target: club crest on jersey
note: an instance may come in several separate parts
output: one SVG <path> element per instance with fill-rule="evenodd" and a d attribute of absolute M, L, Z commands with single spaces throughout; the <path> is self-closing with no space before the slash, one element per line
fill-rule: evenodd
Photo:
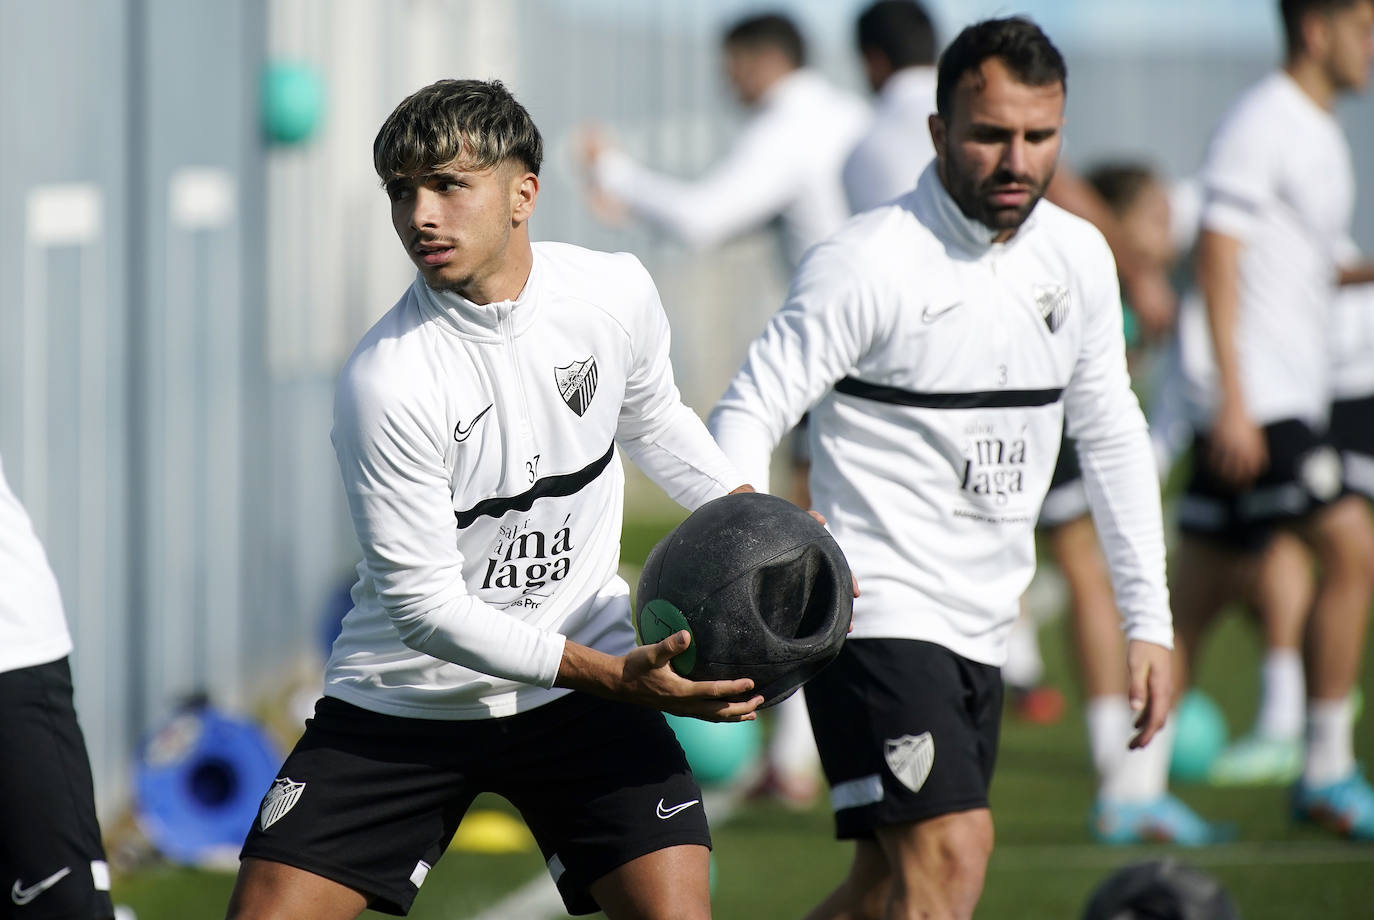
<path fill-rule="evenodd" d="M 595 394 L 598 378 L 596 361 L 593 355 L 581 361 L 577 361 L 565 366 L 555 367 L 555 379 L 561 398 L 577 416 L 583 416 Z"/>
<path fill-rule="evenodd" d="M 1040 286 L 1035 289 L 1035 299 L 1037 307 L 1051 333 L 1057 332 L 1067 317 L 1070 306 L 1070 299 L 1069 290 L 1063 286 L 1054 285 L 1050 286 Z"/>
<path fill-rule="evenodd" d="M 263 799 L 260 808 L 260 829 L 265 830 L 286 815 L 300 799 L 306 783 L 292 781 L 286 777 L 275 779 L 275 781 Z"/>
<path fill-rule="evenodd" d="M 933 737 L 929 731 L 918 735 L 905 735 L 899 738 L 886 740 L 884 753 L 886 762 L 893 775 L 913 792 L 919 791 L 928 777 L 932 767 L 935 754 Z"/>

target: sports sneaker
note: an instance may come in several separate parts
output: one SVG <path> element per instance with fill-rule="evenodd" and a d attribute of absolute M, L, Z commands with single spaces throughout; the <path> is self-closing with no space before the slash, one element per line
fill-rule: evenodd
<path fill-rule="evenodd" d="M 1176 797 L 1167 794 L 1147 803 L 1097 801 L 1092 812 L 1092 828 L 1095 838 L 1100 842 L 1115 845 L 1129 845 L 1147 843 L 1166 843 L 1190 847 L 1203 846 L 1222 841 L 1230 837 L 1224 827 L 1207 822 Z"/>
<path fill-rule="evenodd" d="M 1207 781 L 1214 786 L 1244 786 L 1289 785 L 1299 778 L 1303 769 L 1303 745 L 1300 739 L 1275 739 L 1253 734 L 1244 737 L 1227 747 L 1213 762 L 1208 771 Z"/>
<path fill-rule="evenodd" d="M 1364 777 L 1358 766 L 1344 779 L 1323 786 L 1312 788 L 1302 782 L 1296 783 L 1293 793 L 1293 805 L 1296 818 L 1301 821 L 1309 821 L 1356 840 L 1374 840 L 1374 791 Z"/>

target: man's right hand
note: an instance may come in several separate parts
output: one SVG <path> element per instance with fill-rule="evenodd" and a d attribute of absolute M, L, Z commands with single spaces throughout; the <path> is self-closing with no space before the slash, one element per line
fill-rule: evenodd
<path fill-rule="evenodd" d="M 1267 446 L 1261 428 L 1252 421 L 1241 405 L 1233 401 L 1224 401 L 1214 419 L 1209 435 L 1209 463 L 1223 481 L 1236 488 L 1243 488 L 1251 484 L 1267 465 Z"/>
<path fill-rule="evenodd" d="M 693 681 L 679 675 L 671 668 L 671 660 L 689 647 L 690 634 L 684 630 L 653 644 L 636 647 L 624 656 L 613 656 L 567 641 L 555 686 L 566 687 L 625 702 L 648 706 L 677 715 L 694 717 L 709 721 L 732 722 L 753 720 L 764 697 L 751 693 L 755 684 L 749 679 Z"/>

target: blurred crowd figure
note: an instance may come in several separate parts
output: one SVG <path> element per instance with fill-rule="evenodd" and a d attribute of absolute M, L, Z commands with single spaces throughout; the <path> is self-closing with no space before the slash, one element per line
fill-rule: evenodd
<path fill-rule="evenodd" d="M 746 232 L 776 222 L 787 263 L 794 268 L 805 250 L 830 235 L 850 215 L 839 176 L 842 163 L 868 122 L 868 109 L 861 99 L 841 90 L 808 65 L 806 46 L 799 28 L 784 15 L 768 14 L 742 20 L 726 31 L 721 45 L 727 82 L 750 116 L 724 156 L 697 179 L 680 179 L 640 164 L 602 132 L 588 127 L 582 137 L 583 154 L 593 191 L 610 211 L 620 210 L 695 248 L 710 248 Z"/>
<path fill-rule="evenodd" d="M 865 76 L 876 98 L 872 123 L 844 162 L 843 179 L 849 207 L 857 214 L 911 191 L 920 172 L 935 154 L 930 135 L 929 118 L 935 112 L 937 42 L 933 23 L 924 8 L 909 0 L 882 0 L 866 8 L 857 19 L 855 37 Z"/>
<path fill-rule="evenodd" d="M 1220 761 L 1221 779 L 1242 782 L 1297 778 L 1291 795 L 1295 815 L 1357 838 L 1374 839 L 1374 794 L 1353 759 L 1354 703 L 1374 582 L 1374 529 L 1365 495 L 1352 488 L 1344 459 L 1357 476 L 1372 421 L 1366 380 L 1348 369 L 1374 359 L 1374 354 L 1353 355 L 1332 336 L 1337 288 L 1374 280 L 1374 267 L 1357 259 L 1350 237 L 1355 194 L 1352 152 L 1333 110 L 1340 96 L 1365 89 L 1374 57 L 1374 3 L 1369 0 L 1283 0 L 1279 5 L 1287 47 L 1282 65 L 1241 96 L 1220 121 L 1200 173 L 1204 195 L 1197 255 L 1198 296 L 1181 326 L 1183 365 L 1194 407 L 1193 469 L 1179 508 L 1180 543 L 1172 573 L 1180 684 L 1186 684 L 1200 642 L 1224 604 L 1239 598 L 1252 606 L 1266 626 L 1264 685 L 1257 728 Z M 1306 724 L 1300 771 L 1294 748 L 1299 724 Z"/>

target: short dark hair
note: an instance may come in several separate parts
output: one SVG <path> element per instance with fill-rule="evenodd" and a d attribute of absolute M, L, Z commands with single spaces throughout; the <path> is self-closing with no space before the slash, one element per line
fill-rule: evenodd
<path fill-rule="evenodd" d="M 1006 18 L 985 20 L 966 27 L 943 52 L 939 59 L 937 81 L 937 112 L 943 118 L 948 119 L 955 87 L 965 73 L 976 72 L 985 60 L 995 57 L 1004 63 L 1018 81 L 1031 86 L 1043 86 L 1059 82 L 1067 92 L 1067 67 L 1061 54 L 1041 29 L 1028 18 L 1018 16 Z"/>
<path fill-rule="evenodd" d="M 414 176 L 455 161 L 461 161 L 466 168 L 489 169 L 509 160 L 517 160 L 537 176 L 543 157 L 542 138 L 528 112 L 500 81 L 462 80 L 441 80 L 412 93 L 395 108 L 382 125 L 373 143 L 374 168 L 384 183 L 401 176 Z"/>
<path fill-rule="evenodd" d="M 936 40 L 933 25 L 927 11 L 914 0 L 877 0 L 862 12 L 856 23 L 856 38 L 860 52 L 875 50 L 883 54 L 894 70 L 915 66 L 932 65 L 936 57 Z"/>
<path fill-rule="evenodd" d="M 1328 14 L 1369 0 L 1280 0 L 1279 4 L 1285 37 L 1287 54 L 1291 56 L 1303 50 L 1302 23 L 1303 18 L 1310 13 Z"/>
<path fill-rule="evenodd" d="M 1111 211 L 1119 217 L 1133 206 L 1143 191 L 1158 180 L 1156 173 L 1143 163 L 1129 162 L 1105 162 L 1094 167 L 1086 173 L 1085 179 L 1101 197 Z"/>
<path fill-rule="evenodd" d="M 733 25 L 725 34 L 723 42 L 728 47 L 756 48 L 769 47 L 782 51 L 795 67 L 803 67 L 806 62 L 806 46 L 800 30 L 790 18 L 780 13 L 767 13 L 746 18 Z"/>

